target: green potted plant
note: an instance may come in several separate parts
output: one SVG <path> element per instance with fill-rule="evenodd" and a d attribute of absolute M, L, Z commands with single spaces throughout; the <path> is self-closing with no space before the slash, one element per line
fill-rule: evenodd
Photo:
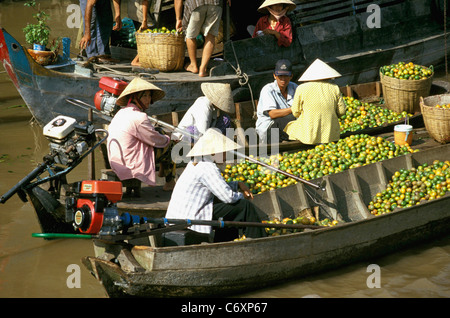
<path fill-rule="evenodd" d="M 49 41 L 50 31 L 50 27 L 46 23 L 49 18 L 49 15 L 40 9 L 40 5 L 36 5 L 36 2 L 34 0 L 28 1 L 23 5 L 25 6 L 32 7 L 36 12 L 33 16 L 38 22 L 34 24 L 28 23 L 27 25 L 23 30 L 25 36 L 25 40 L 28 44 L 33 45 L 33 49 L 38 50 L 45 50 L 47 45 Z"/>
<path fill-rule="evenodd" d="M 25 41 L 29 44 L 33 46 L 33 49 L 28 51 L 33 58 L 41 65 L 46 65 L 50 64 L 56 60 L 59 47 L 59 38 L 52 41 L 50 50 L 46 48 L 49 43 L 50 28 L 47 24 L 47 20 L 51 17 L 41 9 L 39 4 L 37 5 L 35 0 L 25 2 L 24 6 L 31 7 L 37 12 L 33 16 L 38 22 L 34 24 L 28 23 L 23 29 L 25 36 Z"/>

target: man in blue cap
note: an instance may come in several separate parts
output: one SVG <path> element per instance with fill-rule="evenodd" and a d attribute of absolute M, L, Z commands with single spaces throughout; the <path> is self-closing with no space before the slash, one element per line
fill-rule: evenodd
<path fill-rule="evenodd" d="M 256 130 L 261 142 L 266 143 L 281 142 L 289 139 L 288 135 L 283 131 L 288 122 L 296 120 L 296 118 L 292 115 L 291 108 L 296 89 L 298 85 L 292 82 L 292 65 L 290 61 L 286 59 L 277 61 L 273 75 L 275 80 L 262 88 L 259 99 L 257 109 L 257 113 Z M 272 134 L 276 134 L 275 129 L 278 130 L 279 140 L 273 140 Z"/>

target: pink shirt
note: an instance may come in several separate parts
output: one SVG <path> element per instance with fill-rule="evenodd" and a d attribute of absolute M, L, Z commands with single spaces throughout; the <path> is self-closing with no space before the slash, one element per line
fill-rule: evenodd
<path fill-rule="evenodd" d="M 112 169 L 121 180 L 136 178 L 149 185 L 155 185 L 156 178 L 155 167 L 155 160 L 153 147 L 162 148 L 166 147 L 170 141 L 170 137 L 161 134 L 155 130 L 146 113 L 140 111 L 138 107 L 134 104 L 131 104 L 119 110 L 112 120 L 108 129 L 109 135 L 107 141 L 108 155 L 110 164 Z"/>
<path fill-rule="evenodd" d="M 276 23 L 275 30 L 280 33 L 280 37 L 276 43 L 280 46 L 288 47 L 291 45 L 293 38 L 291 22 L 289 18 L 284 16 Z M 256 32 L 260 30 L 270 29 L 269 14 L 260 18 L 257 23 L 252 37 L 257 37 Z"/>

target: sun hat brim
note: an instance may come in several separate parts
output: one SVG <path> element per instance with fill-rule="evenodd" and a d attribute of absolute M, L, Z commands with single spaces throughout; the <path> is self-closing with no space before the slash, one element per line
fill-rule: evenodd
<path fill-rule="evenodd" d="M 307 81 L 322 80 L 334 78 L 341 77 L 342 75 L 334 69 L 319 59 L 316 59 L 308 68 L 302 75 L 302 76 L 297 80 L 302 82 Z"/>
<path fill-rule="evenodd" d="M 152 93 L 152 103 L 162 99 L 165 95 L 165 92 L 160 88 L 155 85 L 140 78 L 136 77 L 128 84 L 124 90 L 120 95 L 116 102 L 117 105 L 122 106 L 126 106 L 128 102 L 129 96 L 130 95 L 137 92 L 150 90 Z"/>
<path fill-rule="evenodd" d="M 265 0 L 257 10 L 258 12 L 263 13 L 268 13 L 267 7 L 277 4 L 285 4 L 288 6 L 288 10 L 287 11 L 289 12 L 295 9 L 296 8 L 296 4 L 293 2 L 289 0 Z"/>
<path fill-rule="evenodd" d="M 241 146 L 225 136 L 216 128 L 209 128 L 198 140 L 193 147 L 186 156 L 191 157 L 203 156 L 217 154 L 235 150 L 241 148 Z"/>
<path fill-rule="evenodd" d="M 217 107 L 223 111 L 230 114 L 235 114 L 235 107 L 231 88 L 230 84 L 220 83 L 201 83 L 201 89 L 203 93 L 213 105 Z"/>

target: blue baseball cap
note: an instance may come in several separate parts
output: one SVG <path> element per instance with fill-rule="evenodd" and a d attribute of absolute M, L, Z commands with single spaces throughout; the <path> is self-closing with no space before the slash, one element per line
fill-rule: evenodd
<path fill-rule="evenodd" d="M 283 75 L 291 76 L 292 74 L 292 65 L 290 61 L 286 59 L 282 59 L 278 61 L 277 61 L 274 72 L 274 74 L 278 76 Z"/>

